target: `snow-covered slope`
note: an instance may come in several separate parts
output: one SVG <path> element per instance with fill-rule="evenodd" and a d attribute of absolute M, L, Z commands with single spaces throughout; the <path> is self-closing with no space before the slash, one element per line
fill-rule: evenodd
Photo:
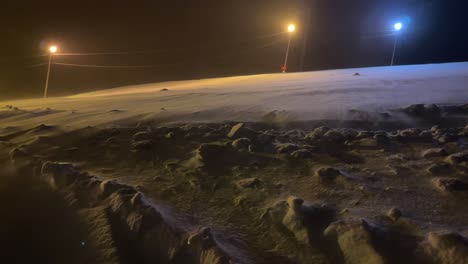
<path fill-rule="evenodd" d="M 73 126 L 119 124 L 130 121 L 191 122 L 250 121 L 261 120 L 264 115 L 273 110 L 285 110 L 299 120 L 335 119 L 344 118 L 347 111 L 353 109 L 372 111 L 384 111 L 417 103 L 455 104 L 468 102 L 468 63 L 450 63 L 444 64 L 366 68 L 283 74 L 270 74 L 199 80 L 161 83 L 124 87 L 65 97 L 0 102 L 1 105 L 12 105 L 25 112 L 20 115 L 16 114 L 2 120 L 9 125 L 19 125 L 31 122 L 38 123 L 56 123 Z M 51 89 L 60 89 L 52 84 Z M 164 88 L 170 91 L 159 91 Z M 357 71 L 360 75 L 354 76 Z"/>

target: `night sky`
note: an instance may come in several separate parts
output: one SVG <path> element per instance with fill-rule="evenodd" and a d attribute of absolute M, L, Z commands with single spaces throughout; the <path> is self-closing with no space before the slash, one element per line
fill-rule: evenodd
<path fill-rule="evenodd" d="M 177 0 L 92 1 L 55 1 L 51 0 L 25 4 L 2 4 L 0 20 L 0 99 L 41 96 L 45 79 L 46 65 L 34 66 L 47 62 L 46 47 L 51 43 L 58 44 L 60 53 L 80 53 L 80 55 L 54 57 L 55 62 L 71 64 L 110 66 L 152 66 L 145 68 L 99 68 L 53 65 L 49 93 L 53 96 L 70 94 L 125 85 L 174 80 L 279 72 L 283 62 L 288 36 L 279 32 L 285 31 L 288 22 L 296 21 L 298 28 L 292 43 L 290 71 L 376 66 L 389 65 L 393 45 L 392 24 L 399 20 L 408 23 L 399 40 L 397 64 L 409 64 L 468 61 L 468 0 L 317 0 L 313 1 L 285 0 L 229 0 L 205 1 Z M 81 53 L 113 53 L 117 54 L 85 55 Z M 302 37 L 308 36 L 307 43 Z"/>

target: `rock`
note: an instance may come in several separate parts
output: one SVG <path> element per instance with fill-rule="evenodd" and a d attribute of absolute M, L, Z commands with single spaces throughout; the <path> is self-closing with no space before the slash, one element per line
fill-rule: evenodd
<path fill-rule="evenodd" d="M 350 146 L 362 148 L 375 148 L 379 146 L 379 144 L 377 140 L 372 138 L 363 138 L 358 140 L 350 142 Z"/>
<path fill-rule="evenodd" d="M 387 213 L 387 216 L 393 220 L 393 221 L 397 221 L 402 215 L 401 211 L 399 209 L 395 208 L 391 208 Z"/>
<path fill-rule="evenodd" d="M 440 109 L 438 106 L 433 104 L 425 106 L 424 104 L 414 104 L 402 110 L 406 113 L 411 116 L 417 117 L 430 118 L 435 118 L 440 116 Z"/>
<path fill-rule="evenodd" d="M 101 183 L 99 187 L 101 192 L 101 194 L 103 197 L 107 197 L 113 193 L 121 189 L 132 190 L 133 190 L 133 188 L 129 186 L 118 182 L 114 180 L 108 180 L 101 182 Z M 133 191 L 136 192 L 136 190 Z"/>
<path fill-rule="evenodd" d="M 262 146 L 265 145 L 270 144 L 275 141 L 276 136 L 272 134 L 268 133 L 262 133 L 257 136 L 255 142 Z"/>
<path fill-rule="evenodd" d="M 134 134 L 132 138 L 134 142 L 142 141 L 146 140 L 150 140 L 151 139 L 151 135 L 147 132 L 139 132 L 135 134 Z"/>
<path fill-rule="evenodd" d="M 296 115 L 292 113 L 285 110 L 274 110 L 264 115 L 262 118 L 264 122 L 273 123 L 286 123 L 296 119 Z"/>
<path fill-rule="evenodd" d="M 252 153 L 258 152 L 258 149 L 255 145 L 251 144 L 248 146 L 248 151 Z"/>
<path fill-rule="evenodd" d="M 422 140 L 427 141 L 431 141 L 433 137 L 432 132 L 428 130 L 424 130 L 426 131 L 422 131 L 419 135 L 419 138 Z"/>
<path fill-rule="evenodd" d="M 289 138 L 293 139 L 297 139 L 304 138 L 305 134 L 306 135 L 304 131 L 300 130 L 293 130 L 286 132 L 280 135 L 280 136 Z"/>
<path fill-rule="evenodd" d="M 169 139 L 173 139 L 175 137 L 175 133 L 171 131 L 172 132 L 168 132 L 165 136 L 165 138 Z"/>
<path fill-rule="evenodd" d="M 376 139 L 377 144 L 386 144 L 390 142 L 390 139 L 386 133 L 377 133 L 379 134 L 375 134 L 373 138 L 374 138 L 375 141 Z"/>
<path fill-rule="evenodd" d="M 438 125 L 434 125 L 436 126 L 432 126 L 430 130 L 432 133 L 435 133 L 440 130 L 441 127 Z"/>
<path fill-rule="evenodd" d="M 425 252 L 433 261 L 433 263 L 448 264 L 455 264 L 468 263 L 468 242 L 467 238 L 455 233 L 436 233 L 430 232 L 427 239 L 423 244 L 423 248 Z"/>
<path fill-rule="evenodd" d="M 405 113 L 413 115 L 420 115 L 424 113 L 425 109 L 424 104 L 414 104 L 405 108 L 404 111 Z"/>
<path fill-rule="evenodd" d="M 240 123 L 232 127 L 231 131 L 229 132 L 227 136 L 230 138 L 238 137 L 241 131 L 245 126 L 244 123 Z"/>
<path fill-rule="evenodd" d="M 277 153 L 286 154 L 292 153 L 293 152 L 299 149 L 299 146 L 295 144 L 289 143 L 282 143 L 280 144 L 276 144 L 275 147 Z"/>
<path fill-rule="evenodd" d="M 356 139 L 372 138 L 375 134 L 374 132 L 370 131 L 361 131 L 356 135 Z"/>
<path fill-rule="evenodd" d="M 249 179 L 244 179 L 237 182 L 236 183 L 237 186 L 241 188 L 257 188 L 261 186 L 261 181 L 257 178 L 247 178 Z"/>
<path fill-rule="evenodd" d="M 178 260 L 172 258 L 170 262 L 179 263 L 186 263 L 188 259 L 197 259 L 197 262 L 201 264 L 204 263 L 212 263 L 227 264 L 236 262 L 231 257 L 227 255 L 223 248 L 219 245 L 209 227 L 200 227 L 189 235 L 186 242 L 182 243 L 186 245 L 187 255 Z"/>
<path fill-rule="evenodd" d="M 229 152 L 229 148 L 227 146 L 223 145 L 208 143 L 207 144 L 203 144 L 198 148 L 197 153 L 197 157 L 203 161 L 206 162 L 213 162 L 218 160 L 224 156 Z"/>
<path fill-rule="evenodd" d="M 172 171 L 176 170 L 179 166 L 179 162 L 177 161 L 174 161 L 166 163 L 165 168 L 168 170 Z"/>
<path fill-rule="evenodd" d="M 322 136 L 322 139 L 326 140 L 330 142 L 337 142 L 339 143 L 345 141 L 347 138 L 345 134 L 341 131 L 336 129 L 332 129 L 328 131 Z"/>
<path fill-rule="evenodd" d="M 372 227 L 364 220 L 359 221 L 357 220 L 348 220 L 342 221 L 335 222 L 328 226 L 324 232 L 324 236 L 330 241 L 335 242 L 344 259 L 344 263 L 353 264 L 371 263 L 374 264 L 382 264 L 386 263 L 385 259 L 377 251 L 373 241 Z"/>
<path fill-rule="evenodd" d="M 161 89 L 160 91 L 164 92 L 165 91 L 169 91 L 169 89 L 165 88 Z"/>
<path fill-rule="evenodd" d="M 444 133 L 439 135 L 438 135 L 434 137 L 439 143 L 445 143 L 454 142 L 458 140 L 458 135 L 454 133 Z"/>
<path fill-rule="evenodd" d="M 357 72 L 352 75 L 354 76 L 358 76 L 362 75 L 358 72 Z"/>
<path fill-rule="evenodd" d="M 251 142 L 251 140 L 247 138 L 238 138 L 232 142 L 232 146 L 235 148 L 240 149 L 247 149 Z"/>
<path fill-rule="evenodd" d="M 450 164 L 444 163 L 438 163 L 430 166 L 427 170 L 430 173 L 434 175 L 447 174 L 452 173 L 453 171 L 453 169 Z"/>
<path fill-rule="evenodd" d="M 301 213 L 302 206 L 304 201 L 300 198 L 294 197 L 289 197 L 287 201 L 288 206 L 288 210 L 285 216 L 282 221 L 283 225 L 285 225 L 295 236 L 297 240 L 303 243 L 308 243 L 309 241 L 308 231 L 306 227 L 303 222 L 302 211 Z"/>
<path fill-rule="evenodd" d="M 342 135 L 345 137 L 345 140 L 352 140 L 356 139 L 357 135 L 358 137 L 359 132 L 353 129 L 347 128 L 341 130 Z"/>
<path fill-rule="evenodd" d="M 422 130 L 415 128 L 407 128 L 409 129 L 399 130 L 398 133 L 398 137 L 401 139 L 418 139 L 420 134 L 422 131 Z"/>
<path fill-rule="evenodd" d="M 291 157 L 299 159 L 307 159 L 313 157 L 313 156 L 312 152 L 306 149 L 300 149 L 290 153 Z"/>
<path fill-rule="evenodd" d="M 20 147 L 16 148 L 15 148 L 9 152 L 9 156 L 11 161 L 14 162 L 18 161 L 18 160 L 27 158 L 30 156 L 28 152 L 24 149 Z"/>
<path fill-rule="evenodd" d="M 355 151 L 344 151 L 334 154 L 334 158 L 335 158 L 342 162 L 349 164 L 359 163 L 363 163 L 365 160 L 365 158 L 357 152 Z"/>
<path fill-rule="evenodd" d="M 41 172 L 42 178 L 46 180 L 50 186 L 54 189 L 59 189 L 67 186 L 73 183 L 78 177 L 82 176 L 81 171 L 76 167 L 71 164 L 65 163 L 56 163 L 47 161 L 42 165 Z"/>
<path fill-rule="evenodd" d="M 465 161 L 468 161 L 468 151 L 463 151 L 465 152 L 461 152 L 450 155 L 446 158 L 446 162 L 447 162 L 454 165 L 461 163 Z"/>
<path fill-rule="evenodd" d="M 315 176 L 319 177 L 321 181 L 332 181 L 341 174 L 340 171 L 334 168 L 330 167 L 321 167 L 323 168 L 319 168 L 315 173 Z"/>
<path fill-rule="evenodd" d="M 384 119 L 389 119 L 393 116 L 389 113 L 385 112 L 381 113 L 379 113 L 379 116 Z"/>
<path fill-rule="evenodd" d="M 421 154 L 423 158 L 428 158 L 439 157 L 446 156 L 447 155 L 447 151 L 445 149 L 441 148 L 431 148 L 433 149 L 428 149 L 422 152 L 422 154 Z"/>
<path fill-rule="evenodd" d="M 282 224 L 295 235 L 296 239 L 300 242 L 306 244 L 313 240 L 317 240 L 321 238 L 321 234 L 325 228 L 330 222 L 333 216 L 333 210 L 325 206 L 319 205 L 304 205 L 303 199 L 292 196 L 287 199 L 288 210 L 282 220 Z"/>
<path fill-rule="evenodd" d="M 144 140 L 142 141 L 134 142 L 132 145 L 133 149 L 136 151 L 147 151 L 152 149 L 154 144 L 152 140 Z"/>
<path fill-rule="evenodd" d="M 321 138 L 324 134 L 328 132 L 331 129 L 328 127 L 322 126 L 312 130 L 314 131 L 310 133 L 305 136 L 305 139 L 308 140 L 313 140 Z"/>
<path fill-rule="evenodd" d="M 457 192 L 464 192 L 468 191 L 468 183 L 463 181 L 456 178 L 436 178 L 432 180 L 433 185 L 442 191 L 450 193 Z"/>

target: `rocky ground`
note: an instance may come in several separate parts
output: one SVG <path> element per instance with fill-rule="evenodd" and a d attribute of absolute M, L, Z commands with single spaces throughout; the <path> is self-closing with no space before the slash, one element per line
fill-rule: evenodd
<path fill-rule="evenodd" d="M 181 124 L 162 127 L 150 121 L 123 127 L 85 127 L 73 129 L 53 124 L 43 124 L 30 127 L 0 127 L 0 163 L 11 179 L 21 178 L 21 184 L 14 186 L 20 191 L 27 184 L 44 185 L 75 217 L 77 226 L 85 235 L 74 240 L 84 246 L 97 263 L 292 263 L 468 263 L 468 144 L 468 105 L 453 106 L 413 105 L 390 113 L 367 113 L 355 110 L 348 111 L 352 120 L 290 123 L 274 122 L 282 112 L 272 112 L 262 123 Z M 8 105 L 1 116 L 10 118 L 19 110 Z"/>

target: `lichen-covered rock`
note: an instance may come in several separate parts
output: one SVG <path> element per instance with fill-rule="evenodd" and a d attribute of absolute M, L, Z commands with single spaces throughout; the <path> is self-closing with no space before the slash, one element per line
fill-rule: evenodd
<path fill-rule="evenodd" d="M 426 170 L 430 173 L 434 175 L 448 174 L 453 172 L 453 169 L 451 165 L 446 163 L 437 163 L 432 165 Z"/>
<path fill-rule="evenodd" d="M 307 159 L 313 157 L 313 156 L 312 152 L 306 149 L 300 149 L 290 153 L 291 157 L 298 159 Z"/>
<path fill-rule="evenodd" d="M 332 181 L 341 174 L 339 170 L 331 167 L 322 167 L 317 170 L 316 169 L 315 175 L 317 178 L 318 176 L 321 181 L 329 182 Z"/>
<path fill-rule="evenodd" d="M 390 138 L 388 137 L 387 133 L 376 133 L 373 138 L 375 141 L 376 139 L 377 144 L 386 144 L 390 142 Z"/>
<path fill-rule="evenodd" d="M 317 240 L 321 239 L 321 234 L 325 228 L 330 222 L 333 216 L 333 210 L 325 206 L 319 205 L 305 205 L 303 199 L 292 196 L 287 199 L 288 210 L 282 220 L 282 224 L 290 231 L 294 234 L 297 240 L 302 243 L 308 243 L 313 240 Z"/>
<path fill-rule="evenodd" d="M 430 258 L 434 263 L 447 264 L 455 264 L 468 263 L 468 239 L 458 234 L 454 233 L 433 233 L 429 233 L 427 240 L 422 245 L 425 252 Z"/>
<path fill-rule="evenodd" d="M 16 162 L 17 162 L 22 159 L 29 158 L 30 156 L 30 154 L 24 149 L 20 147 L 12 149 L 9 154 L 10 159 L 13 163 Z"/>
<path fill-rule="evenodd" d="M 149 133 L 145 131 L 141 132 L 139 132 L 135 134 L 134 134 L 132 138 L 134 142 L 149 140 L 151 139 L 151 137 L 150 133 Z"/>
<path fill-rule="evenodd" d="M 403 110 L 405 113 L 411 116 L 418 117 L 431 118 L 435 118 L 440 116 L 440 108 L 436 105 L 432 104 L 427 106 L 423 104 L 413 104 L 415 105 L 411 105 Z"/>
<path fill-rule="evenodd" d="M 463 151 L 465 152 L 461 152 L 449 155 L 446 159 L 447 162 L 454 165 L 458 164 L 465 161 L 468 161 L 468 151 Z"/>
<path fill-rule="evenodd" d="M 309 239 L 308 230 L 304 223 L 304 218 L 302 210 L 303 202 L 304 202 L 301 198 L 293 197 L 289 197 L 287 201 L 288 206 L 288 210 L 285 216 L 282 221 L 283 225 L 287 227 L 295 236 L 298 241 L 304 243 L 308 243 Z"/>
<path fill-rule="evenodd" d="M 232 142 L 232 146 L 237 149 L 247 149 L 250 144 L 251 144 L 251 140 L 247 138 L 238 138 Z"/>
<path fill-rule="evenodd" d="M 409 128 L 407 129 L 399 130 L 398 133 L 399 138 L 404 139 L 415 139 L 419 138 L 419 134 L 423 131 L 417 128 Z"/>
<path fill-rule="evenodd" d="M 257 145 L 250 144 L 248 147 L 248 152 L 253 153 L 258 152 L 258 147 L 255 146 Z"/>
<path fill-rule="evenodd" d="M 441 148 L 430 148 L 432 149 L 428 149 L 422 152 L 422 154 L 421 154 L 423 158 L 430 158 L 446 156 L 447 155 L 447 151 L 445 149 Z"/>
<path fill-rule="evenodd" d="M 328 127 L 322 126 L 315 129 L 310 133 L 305 136 L 305 139 L 308 140 L 314 140 L 319 139 L 326 133 L 331 129 Z"/>
<path fill-rule="evenodd" d="M 336 244 L 338 249 L 341 251 L 344 259 L 344 263 L 353 264 L 371 263 L 374 264 L 382 264 L 386 263 L 384 256 L 380 255 L 375 246 L 372 239 L 372 227 L 364 220 L 359 221 L 355 220 L 348 220 L 344 221 L 333 222 L 324 232 L 325 237 L 330 241 Z"/>
<path fill-rule="evenodd" d="M 397 221 L 402 215 L 401 211 L 397 208 L 392 208 L 387 212 L 387 216 L 393 220 L 393 221 Z"/>
<path fill-rule="evenodd" d="M 351 143 L 347 144 L 353 147 L 362 148 L 368 149 L 367 148 L 371 149 L 374 148 L 379 147 L 379 144 L 376 139 L 370 138 L 363 138 L 358 140 L 350 142 Z"/>
<path fill-rule="evenodd" d="M 250 178 L 246 179 L 240 180 L 236 182 L 236 185 L 241 188 L 256 188 L 260 187 L 262 182 L 257 178 Z"/>
<path fill-rule="evenodd" d="M 346 140 L 346 135 L 341 131 L 337 129 L 332 129 L 328 131 L 322 136 L 322 140 L 325 140 L 331 142 L 342 142 Z"/>
<path fill-rule="evenodd" d="M 204 162 L 205 163 L 214 163 L 222 159 L 230 152 L 228 147 L 225 145 L 210 143 L 206 143 L 208 144 L 203 144 L 197 149 L 196 154 L 197 158 Z"/>
<path fill-rule="evenodd" d="M 275 148 L 277 152 L 277 153 L 286 154 L 292 153 L 300 148 L 301 147 L 295 144 L 289 143 L 280 143 L 282 144 L 277 144 L 276 143 Z"/>
<path fill-rule="evenodd" d="M 375 134 L 373 131 L 359 131 L 357 135 L 356 134 L 356 139 L 372 138 Z"/>
<path fill-rule="evenodd" d="M 185 244 L 186 246 L 186 254 L 191 255 L 194 260 L 196 259 L 198 263 L 203 264 L 228 264 L 233 263 L 231 258 L 226 254 L 218 244 L 213 234 L 211 229 L 207 227 L 201 227 L 190 234 Z"/>
<path fill-rule="evenodd" d="M 151 150 L 154 146 L 154 142 L 151 140 L 144 140 L 142 141 L 138 141 L 133 143 L 132 146 L 134 151 L 140 152 L 147 151 Z"/>
<path fill-rule="evenodd" d="M 258 135 L 257 136 L 255 139 L 255 143 L 261 146 L 270 144 L 274 142 L 276 137 L 274 134 L 269 133 L 265 132 Z"/>
<path fill-rule="evenodd" d="M 113 193 L 121 189 L 127 189 L 131 190 L 134 189 L 129 186 L 118 182 L 114 180 L 106 180 L 102 182 L 101 183 L 99 187 L 103 197 L 107 197 Z"/>
<path fill-rule="evenodd" d="M 442 191 L 450 193 L 457 192 L 467 192 L 468 190 L 468 182 L 466 182 L 456 178 L 436 178 L 432 180 L 433 185 Z"/>
<path fill-rule="evenodd" d="M 297 139 L 304 138 L 306 134 L 305 133 L 304 131 L 300 130 L 292 130 L 281 134 L 281 135 L 279 136 L 293 139 Z"/>
<path fill-rule="evenodd" d="M 71 164 L 65 163 L 57 163 L 48 161 L 43 164 L 41 171 L 42 178 L 46 180 L 52 188 L 57 189 L 65 187 L 73 183 L 76 179 L 82 175 L 81 170 Z"/>
<path fill-rule="evenodd" d="M 247 135 L 245 134 L 249 134 L 246 127 L 244 123 L 240 123 L 232 127 L 230 131 L 227 135 L 227 137 L 232 138 L 246 137 Z"/>

